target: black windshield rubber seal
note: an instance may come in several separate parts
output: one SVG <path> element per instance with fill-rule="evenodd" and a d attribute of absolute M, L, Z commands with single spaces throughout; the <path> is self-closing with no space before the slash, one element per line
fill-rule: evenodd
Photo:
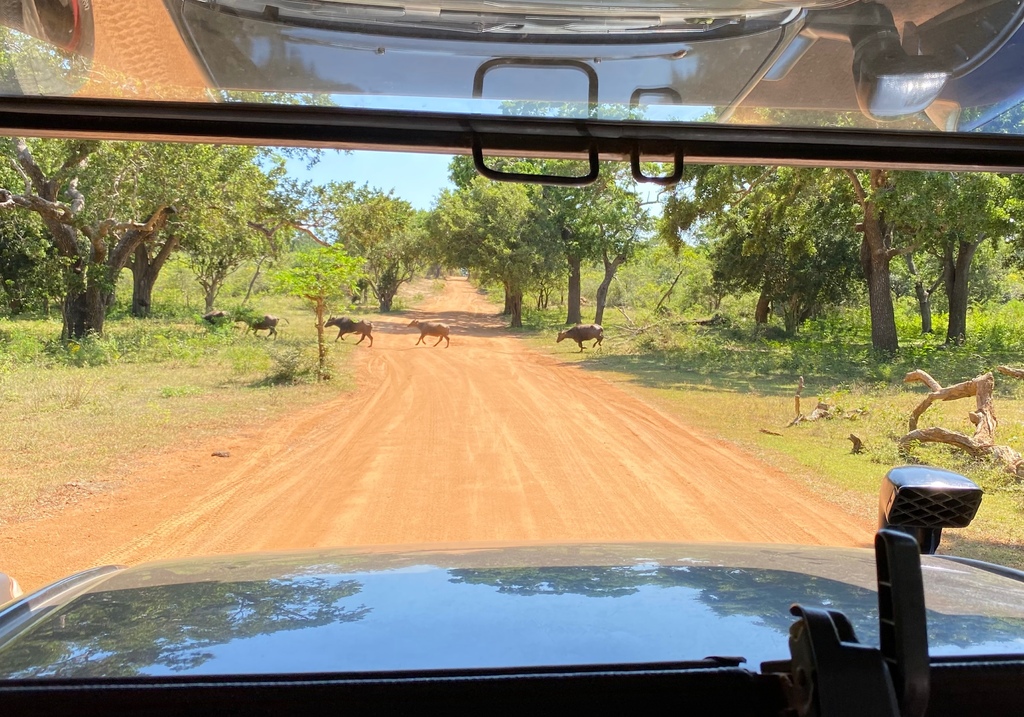
<path fill-rule="evenodd" d="M 1004 134 L 978 134 L 876 130 L 760 127 L 695 123 L 660 123 L 574 118 L 498 116 L 239 103 L 145 102 L 109 99 L 9 97 L 0 102 L 0 135 L 234 143 L 469 154 L 477 141 L 490 152 L 518 156 L 572 158 L 595 148 L 603 160 L 626 160 L 637 150 L 649 161 L 672 161 L 680 150 L 690 164 L 742 164 L 1019 172 L 1024 170 L 1024 137 Z"/>

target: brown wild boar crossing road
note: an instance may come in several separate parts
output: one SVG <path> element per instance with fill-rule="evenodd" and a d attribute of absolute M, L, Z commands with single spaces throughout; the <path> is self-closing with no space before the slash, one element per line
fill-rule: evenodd
<path fill-rule="evenodd" d="M 494 309 L 463 279 L 449 279 L 443 293 L 407 315 L 373 320 L 377 344 L 352 353 L 360 381 L 356 392 L 288 416 L 269 427 L 154 459 L 135 481 L 115 493 L 90 499 L 54 517 L 9 525 L 0 531 L 5 568 L 29 588 L 97 563 L 127 563 L 181 556 L 311 547 L 577 541 L 737 541 L 847 545 L 868 544 L 873 527 L 840 511 L 780 472 L 729 445 L 686 427 L 592 372 L 528 348 L 523 341 L 505 330 Z M 418 331 L 407 326 L 411 318 L 443 321 L 451 326 L 451 350 L 415 345 Z M 230 459 L 210 458 L 211 449 L 230 450 Z"/>

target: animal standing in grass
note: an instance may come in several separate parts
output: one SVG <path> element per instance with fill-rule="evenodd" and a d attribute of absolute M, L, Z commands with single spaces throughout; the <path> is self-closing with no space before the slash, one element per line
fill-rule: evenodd
<path fill-rule="evenodd" d="M 447 324 L 436 322 L 425 322 L 417 320 L 413 320 L 408 327 L 418 327 L 420 331 L 420 336 L 416 345 L 423 341 L 426 336 L 438 337 L 438 341 L 434 344 L 435 348 L 443 339 L 446 343 L 446 349 L 449 345 L 449 334 L 450 330 Z"/>
<path fill-rule="evenodd" d="M 246 334 L 252 329 L 254 335 L 258 335 L 259 330 L 268 330 L 267 338 L 273 337 L 277 338 L 277 332 L 276 327 L 282 319 L 278 317 L 270 315 L 265 315 L 260 319 L 237 319 L 247 324 Z M 285 317 L 284 320 L 286 323 L 290 323 Z"/>
<path fill-rule="evenodd" d="M 222 310 L 207 312 L 202 317 L 203 320 L 212 325 L 228 321 L 230 318 L 229 312 Z"/>
<path fill-rule="evenodd" d="M 340 317 L 336 318 L 331 316 L 325 324 L 325 327 L 336 327 L 340 330 L 336 340 L 343 338 L 346 334 L 353 333 L 362 336 L 356 345 L 362 343 L 364 339 L 369 339 L 369 345 L 372 349 L 373 343 L 373 339 L 372 335 L 373 323 L 362 320 L 356 321 L 347 317 Z"/>
<path fill-rule="evenodd" d="M 578 324 L 567 330 L 558 333 L 556 343 L 559 343 L 566 339 L 570 339 L 576 342 L 580 348 L 581 353 L 584 349 L 583 341 L 595 340 L 592 348 L 602 344 L 603 338 L 603 330 L 602 326 L 597 324 L 583 325 Z"/>

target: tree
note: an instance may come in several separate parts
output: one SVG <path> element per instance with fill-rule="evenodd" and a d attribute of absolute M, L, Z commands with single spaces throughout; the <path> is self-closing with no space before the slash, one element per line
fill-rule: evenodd
<path fill-rule="evenodd" d="M 915 247 L 935 257 L 940 270 L 936 283 L 943 283 L 949 303 L 949 318 L 946 343 L 962 343 L 965 339 L 971 265 L 980 246 L 987 239 L 1004 238 L 1012 228 L 1008 206 L 1011 189 L 1010 178 L 988 173 L 920 172 L 902 172 L 893 176 L 891 191 L 879 199 L 897 230 L 914 236 Z M 930 296 L 934 288 L 925 290 L 923 279 L 916 277 L 915 288 L 922 316 L 922 328 L 930 327 Z M 916 267 L 910 259 L 907 267 L 916 275 Z"/>
<path fill-rule="evenodd" d="M 596 323 L 602 320 L 609 286 L 620 266 L 627 260 L 652 227 L 651 218 L 644 208 L 634 181 L 621 165 L 604 163 L 597 181 L 584 187 L 542 186 L 534 195 L 538 216 L 535 231 L 544 235 L 544 241 L 561 247 L 563 264 L 567 269 L 567 325 L 581 322 L 581 269 L 584 262 L 599 261 L 603 263 L 605 276 L 598 289 L 596 300 Z M 571 176 L 585 173 L 584 163 L 577 160 L 541 160 L 502 158 L 491 161 L 492 165 L 501 171 L 528 174 Z M 456 186 L 463 187 L 476 175 L 469 157 L 455 157 L 451 163 L 450 175 Z M 554 263 L 538 268 L 535 283 L 545 287 L 556 275 L 563 279 L 566 275 Z"/>
<path fill-rule="evenodd" d="M 209 157 L 204 179 L 209 193 L 219 199 L 215 202 L 199 202 L 182 215 L 188 218 L 181 228 L 182 245 L 197 281 L 204 290 L 206 312 L 212 311 L 223 282 L 247 260 L 260 260 L 260 268 L 267 257 L 276 255 L 278 250 L 276 238 L 280 229 L 291 221 L 291 207 L 283 205 L 277 193 L 278 183 L 284 172 L 283 163 L 263 154 L 262 150 L 249 147 L 221 147 Z M 270 164 L 269 172 L 262 167 L 260 160 Z"/>
<path fill-rule="evenodd" d="M 474 177 L 466 188 L 443 192 L 429 220 L 429 230 L 437 242 L 444 247 L 449 264 L 477 269 L 481 280 L 500 282 L 504 288 L 513 327 L 522 327 L 522 301 L 524 292 L 547 262 L 546 258 L 560 250 L 539 225 L 541 218 L 536 203 L 538 186 L 491 182 L 481 177 Z"/>
<path fill-rule="evenodd" d="M 886 207 L 879 205 L 879 198 L 892 189 L 892 174 L 886 170 L 874 169 L 864 173 L 847 170 L 808 170 L 803 180 L 809 185 L 813 183 L 819 196 L 830 199 L 822 207 L 832 202 L 845 202 L 857 209 L 857 228 L 861 233 L 859 262 L 868 290 L 872 345 L 878 351 L 891 355 L 898 349 L 890 270 L 891 259 L 915 250 L 913 245 L 894 247 L 894 226 L 886 215 Z M 683 181 L 666 200 L 659 232 L 669 243 L 678 246 L 684 234 L 711 218 L 728 213 L 765 182 L 774 183 L 779 178 L 779 169 L 775 167 L 706 166 L 686 168 Z M 768 298 L 763 292 L 755 315 L 760 321 L 767 318 Z"/>
<path fill-rule="evenodd" d="M 370 289 L 377 300 L 381 312 L 391 312 L 393 300 L 402 284 L 410 281 L 423 256 L 422 229 L 411 204 L 394 196 L 393 191 L 385 193 L 378 189 L 364 186 L 351 192 L 342 205 L 338 218 L 337 235 L 346 237 L 348 245 L 365 260 L 365 270 Z"/>
<path fill-rule="evenodd" d="M 787 333 L 794 334 L 800 324 L 827 305 L 838 303 L 849 297 L 858 266 L 852 209 L 848 202 L 825 201 L 818 193 L 818 185 L 810 171 L 781 168 L 755 186 L 729 212 L 707 223 L 702 232 L 710 237 L 714 282 L 729 291 L 754 291 L 760 293 L 755 317 L 758 323 L 765 323 L 771 306 L 782 315 Z"/>
<path fill-rule="evenodd" d="M 86 192 L 101 185 L 108 196 L 117 197 L 117 186 L 111 186 L 111 177 L 100 171 L 90 171 L 89 160 L 103 155 L 111 146 L 88 141 L 34 140 L 31 144 L 23 139 L 14 139 L 3 143 L 8 155 L 22 180 L 23 191 L 18 193 L 6 188 L 0 189 L 0 210 L 24 209 L 38 214 L 48 231 L 59 256 L 67 260 L 65 279 L 65 295 L 62 310 L 64 323 L 62 335 L 66 338 L 81 337 L 91 332 L 101 333 L 108 308 L 112 305 L 117 277 L 139 246 L 160 233 L 176 210 L 170 203 L 151 203 L 142 218 L 123 220 L 101 207 L 92 207 L 86 203 Z M 129 179 L 130 168 L 124 172 L 123 179 Z M 105 162 L 93 163 L 103 169 Z M 61 201 L 60 196 L 67 197 L 70 201 Z"/>
<path fill-rule="evenodd" d="M 325 380 L 331 377 L 326 364 L 327 350 L 324 338 L 324 315 L 332 302 L 343 299 L 352 292 L 361 275 L 360 260 L 347 255 L 340 244 L 329 246 L 320 246 L 300 252 L 294 259 L 292 266 L 277 273 L 275 279 L 278 289 L 286 293 L 304 299 L 310 303 L 315 313 L 318 347 L 318 380 Z"/>
<path fill-rule="evenodd" d="M 625 177 L 623 168 L 609 172 L 593 186 L 593 193 L 585 206 L 581 219 L 583 226 L 590 226 L 597 239 L 596 247 L 604 267 L 604 276 L 597 290 L 596 296 L 595 323 L 601 325 L 610 285 L 619 267 L 631 258 L 636 249 L 647 236 L 653 224 L 651 217 L 643 208 L 641 199 L 632 180 Z"/>
<path fill-rule="evenodd" d="M 0 286 L 5 296 L 8 309 L 12 314 L 19 314 L 33 304 L 48 313 L 51 301 L 60 296 L 61 288 L 61 262 L 49 241 L 44 228 L 37 215 L 20 212 L 0 214 Z"/>

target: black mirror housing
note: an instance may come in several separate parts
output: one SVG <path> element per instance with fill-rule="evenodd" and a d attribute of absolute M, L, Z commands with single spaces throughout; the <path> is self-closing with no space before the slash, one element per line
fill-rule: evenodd
<path fill-rule="evenodd" d="M 974 518 L 981 503 L 983 491 L 977 484 L 962 475 L 941 469 L 927 466 L 902 466 L 890 470 L 883 479 L 879 499 L 879 527 L 896 529 L 911 535 L 917 540 L 922 553 L 933 554 L 940 543 L 942 528 L 966 528 Z"/>

